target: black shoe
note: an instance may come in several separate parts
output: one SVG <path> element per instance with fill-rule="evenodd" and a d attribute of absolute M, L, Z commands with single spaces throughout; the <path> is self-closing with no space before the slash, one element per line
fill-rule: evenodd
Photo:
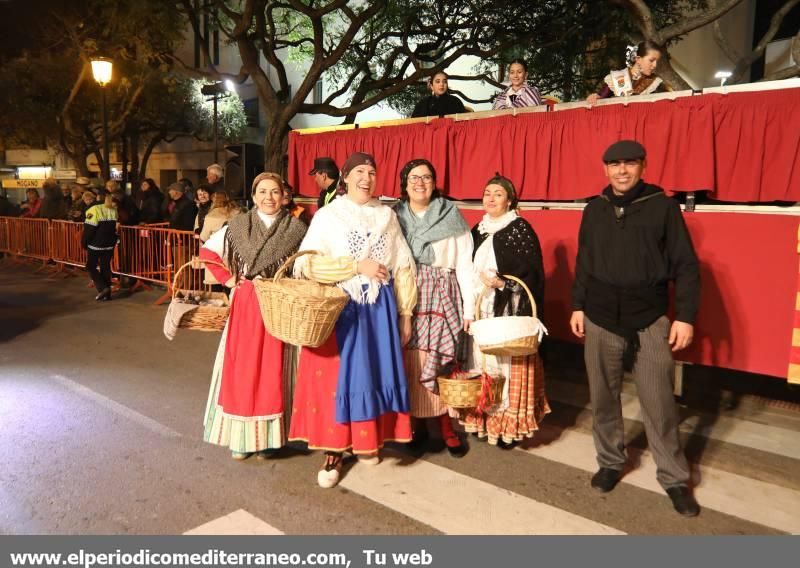
<path fill-rule="evenodd" d="M 671 499 L 674 509 L 680 514 L 684 516 L 691 517 L 697 516 L 700 512 L 700 508 L 697 502 L 692 495 L 688 487 L 684 485 L 679 486 L 666 488 L 666 493 Z"/>
<path fill-rule="evenodd" d="M 622 472 L 623 471 L 609 468 L 601 467 L 593 476 L 591 480 L 591 486 L 595 489 L 603 493 L 607 493 L 614 489 L 614 488 L 622 477 Z"/>
<path fill-rule="evenodd" d="M 497 447 L 504 450 L 511 450 L 515 448 L 517 444 L 516 440 L 511 442 L 506 442 L 502 439 L 499 439 L 497 443 Z"/>
<path fill-rule="evenodd" d="M 412 435 L 412 440 L 405 445 L 411 450 L 417 452 L 419 451 L 423 451 L 426 447 L 429 439 L 429 435 L 427 429 L 423 429 L 415 430 Z"/>
<path fill-rule="evenodd" d="M 446 439 L 445 442 L 445 446 L 450 455 L 454 457 L 459 458 L 463 457 L 468 451 L 468 447 L 464 441 L 457 437 L 456 438 L 460 444 L 456 445 L 450 445 Z"/>
<path fill-rule="evenodd" d="M 98 301 L 106 301 L 111 300 L 111 289 L 107 287 L 108 288 L 105 288 L 96 295 L 95 300 Z"/>

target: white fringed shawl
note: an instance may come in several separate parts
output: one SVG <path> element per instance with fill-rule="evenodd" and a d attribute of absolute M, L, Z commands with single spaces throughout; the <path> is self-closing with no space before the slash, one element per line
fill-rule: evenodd
<path fill-rule="evenodd" d="M 300 246 L 300 250 L 316 250 L 324 256 L 335 257 L 351 256 L 356 260 L 371 259 L 386 266 L 393 275 L 398 269 L 408 266 L 415 275 L 415 264 L 409 248 L 402 234 L 399 223 L 393 210 L 374 199 L 361 206 L 344 195 L 315 213 L 307 233 Z M 388 283 L 361 275 L 357 275 L 347 280 L 336 284 L 355 301 L 364 304 L 376 303 L 380 287 Z M 309 257 L 304 255 L 295 262 L 294 274 L 299 277 Z M 369 286 L 364 290 L 363 285 Z"/>

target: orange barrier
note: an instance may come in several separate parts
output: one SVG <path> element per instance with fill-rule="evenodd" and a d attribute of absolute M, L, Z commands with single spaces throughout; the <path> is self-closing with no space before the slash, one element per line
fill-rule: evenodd
<path fill-rule="evenodd" d="M 7 218 L 0 217 L 0 253 L 7 253 L 11 252 L 10 246 L 9 233 Z"/>
<path fill-rule="evenodd" d="M 119 260 L 116 272 L 121 275 L 136 279 L 140 281 L 169 286 L 171 274 L 167 251 L 169 236 L 173 231 L 167 228 L 144 225 L 140 226 L 121 226 L 118 231 L 120 239 L 117 249 Z"/>
<path fill-rule="evenodd" d="M 162 303 L 171 297 L 173 276 L 180 267 L 199 254 L 200 243 L 193 232 L 170 230 L 166 222 L 152 225 L 120 226 L 118 231 L 120 238 L 111 267 L 115 274 L 136 280 L 134 289 L 149 283 L 163 286 L 168 290 L 156 303 Z M 86 262 L 86 251 L 81 244 L 84 224 L 71 221 L 0 217 L 0 251 L 17 256 L 55 262 L 57 270 L 61 271 L 65 266 L 84 267 Z M 202 269 L 187 267 L 180 275 L 179 288 L 194 290 L 208 290 L 209 286 L 203 283 L 204 273 Z"/>
<path fill-rule="evenodd" d="M 74 266 L 84 267 L 86 263 L 86 251 L 81 244 L 81 240 L 84 224 L 68 221 L 59 221 L 55 220 L 50 222 L 50 252 L 52 260 L 58 263 Z"/>
<path fill-rule="evenodd" d="M 49 233 L 50 223 L 47 219 L 25 218 L 5 218 L 6 220 L 10 253 L 19 256 L 47 261 L 51 259 Z"/>

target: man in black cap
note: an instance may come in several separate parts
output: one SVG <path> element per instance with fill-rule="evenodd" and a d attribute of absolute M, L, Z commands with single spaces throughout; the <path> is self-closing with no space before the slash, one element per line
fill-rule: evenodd
<path fill-rule="evenodd" d="M 646 435 L 657 466 L 657 478 L 680 515 L 696 516 L 700 509 L 689 488 L 690 470 L 679 440 L 679 416 L 673 394 L 674 366 L 672 353 L 691 344 L 699 297 L 699 272 L 698 261 L 678 203 L 665 195 L 662 189 L 641 180 L 646 164 L 646 150 L 636 141 L 624 140 L 611 145 L 603 155 L 605 173 L 610 183 L 598 198 L 589 202 L 584 211 L 580 229 L 575 281 L 572 294 L 573 312 L 570 323 L 572 332 L 585 340 L 585 359 L 593 411 L 593 436 L 600 470 L 592 477 L 591 486 L 601 492 L 611 491 L 621 478 L 626 461 L 620 394 L 624 370 L 632 371 L 640 402 Z M 671 324 L 667 316 L 669 281 L 674 281 L 676 319 Z"/>
<path fill-rule="evenodd" d="M 314 179 L 320 190 L 320 194 L 318 200 L 318 208 L 321 208 L 328 204 L 334 199 L 336 195 L 339 176 L 339 169 L 334 160 L 328 157 L 315 158 L 313 167 L 309 174 L 314 176 Z"/>

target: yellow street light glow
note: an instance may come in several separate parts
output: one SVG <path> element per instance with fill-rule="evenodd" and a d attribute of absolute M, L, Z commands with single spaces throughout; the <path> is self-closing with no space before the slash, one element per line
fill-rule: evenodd
<path fill-rule="evenodd" d="M 111 82 L 113 65 L 111 60 L 104 58 L 91 59 L 92 72 L 95 81 L 103 87 Z"/>

